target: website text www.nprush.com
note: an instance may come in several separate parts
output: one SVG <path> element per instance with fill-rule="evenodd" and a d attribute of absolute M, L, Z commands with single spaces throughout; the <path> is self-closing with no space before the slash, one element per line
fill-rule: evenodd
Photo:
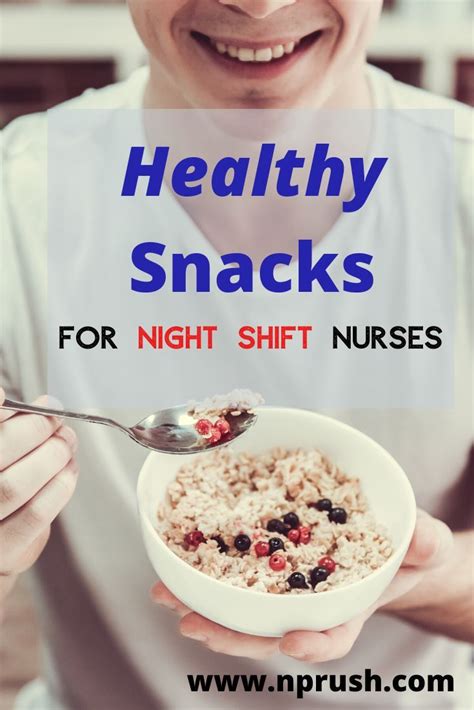
<path fill-rule="evenodd" d="M 290 693 L 301 699 L 310 693 L 318 693 L 326 691 L 337 693 L 342 692 L 364 692 L 387 693 L 392 691 L 397 693 L 426 691 L 435 693 L 454 692 L 454 680 L 452 675 L 431 674 L 425 675 L 413 674 L 409 675 L 401 674 L 396 675 L 388 682 L 384 682 L 381 676 L 373 672 L 369 669 L 365 669 L 363 673 L 347 675 L 339 674 L 299 674 L 295 676 L 284 674 L 277 675 L 273 683 L 267 675 L 250 674 L 246 675 L 232 675 L 228 674 L 218 675 L 187 675 L 190 692 L 209 692 L 213 691 L 222 692 L 275 692 Z"/>

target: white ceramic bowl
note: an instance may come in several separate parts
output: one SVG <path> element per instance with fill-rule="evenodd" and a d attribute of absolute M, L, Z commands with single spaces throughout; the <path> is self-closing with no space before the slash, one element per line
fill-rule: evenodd
<path fill-rule="evenodd" d="M 346 622 L 371 606 L 383 592 L 397 572 L 408 547 L 415 526 L 416 508 L 413 491 L 405 474 L 396 461 L 378 444 L 366 435 L 336 420 L 311 412 L 293 408 L 259 408 L 257 424 L 233 445 L 234 450 L 256 453 L 278 446 L 289 448 L 318 448 L 346 473 L 360 478 L 363 491 L 377 520 L 385 526 L 394 545 L 394 553 L 383 566 L 362 580 L 332 591 L 305 595 L 277 595 L 238 588 L 212 578 L 188 565 L 171 551 L 156 532 L 155 525 L 158 503 L 165 498 L 167 485 L 173 480 L 179 467 L 188 461 L 191 457 L 151 453 L 146 460 L 140 473 L 137 491 L 143 535 L 148 555 L 155 570 L 164 583 L 186 606 L 219 624 L 238 631 L 263 636 L 280 636 L 291 630 L 325 630 Z"/>

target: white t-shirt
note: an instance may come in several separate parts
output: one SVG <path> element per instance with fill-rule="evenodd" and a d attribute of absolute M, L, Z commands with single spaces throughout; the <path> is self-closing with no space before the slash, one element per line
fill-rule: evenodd
<path fill-rule="evenodd" d="M 92 710 L 147 710 L 151 708 L 237 708 L 247 701 L 254 707 L 387 707 L 463 707 L 459 700 L 463 679 L 467 679 L 470 657 L 468 646 L 426 633 L 396 619 L 378 615 L 369 620 L 351 653 L 345 659 L 312 667 L 279 655 L 263 663 L 215 654 L 177 634 L 175 618 L 149 601 L 149 589 L 156 579 L 144 552 L 136 511 L 134 490 L 138 471 L 147 453 L 114 431 L 79 424 L 81 475 L 75 496 L 53 527 L 51 539 L 35 568 L 35 590 L 45 646 L 45 677 L 48 695 L 40 701 L 40 707 L 86 708 Z M 457 154 L 457 190 L 455 240 L 457 264 L 457 318 L 455 408 L 446 411 L 356 410 L 331 412 L 368 433 L 393 452 L 410 477 L 420 506 L 447 519 L 454 526 L 465 522 L 460 489 L 471 451 L 472 315 L 470 311 L 470 265 L 472 261 L 472 113 L 468 108 L 395 82 L 390 76 L 371 68 L 369 74 L 377 106 L 391 108 L 452 108 L 456 113 L 454 136 Z M 45 320 L 46 316 L 46 116 L 36 115 L 13 122 L 4 132 L 4 213 L 6 221 L 1 243 L 0 319 L 0 380 L 9 395 L 29 401 L 46 390 Z M 337 693 L 309 694 L 301 701 L 286 693 L 251 693 L 190 693 L 186 674 L 267 674 L 362 673 L 366 667 L 390 681 L 395 674 L 455 674 L 458 694 L 414 693 Z M 68 104 L 74 108 L 139 108 L 148 72 L 142 68 L 124 83 L 88 93 Z M 164 402 L 186 401 L 187 392 L 179 393 L 179 373 L 158 382 Z M 278 388 L 284 373 L 266 373 L 265 395 L 278 403 Z M 117 420 L 132 421 L 143 412 L 113 412 Z M 187 216 L 175 203 L 170 218 L 177 224 Z M 305 379 L 292 378 L 291 386 L 305 388 Z M 181 230 L 182 248 L 186 251 L 186 229 Z"/>

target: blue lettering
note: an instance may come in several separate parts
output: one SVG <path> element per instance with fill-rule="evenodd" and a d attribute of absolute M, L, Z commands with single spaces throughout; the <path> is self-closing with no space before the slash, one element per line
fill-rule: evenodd
<path fill-rule="evenodd" d="M 289 279 L 283 281 L 279 281 L 275 279 L 274 271 L 277 265 L 288 265 L 292 262 L 292 257 L 290 254 L 282 253 L 276 253 L 268 256 L 263 259 L 260 269 L 260 276 L 262 284 L 266 289 L 272 292 L 279 293 L 288 292 L 291 288 L 291 280 Z"/>
<path fill-rule="evenodd" d="M 172 176 L 172 186 L 175 193 L 182 197 L 193 197 L 202 194 L 202 185 L 189 186 L 189 183 L 196 182 L 203 179 L 207 172 L 208 168 L 206 161 L 198 157 L 189 157 L 182 160 L 175 166 Z"/>
<path fill-rule="evenodd" d="M 231 254 L 222 255 L 221 259 L 224 265 L 233 264 L 237 264 L 237 266 L 231 268 L 227 268 L 219 272 L 217 276 L 217 285 L 220 290 L 225 293 L 232 293 L 240 290 L 244 292 L 253 292 L 253 263 L 249 256 L 239 253 L 229 253 Z"/>
<path fill-rule="evenodd" d="M 313 281 L 317 281 L 321 287 L 325 292 L 337 292 L 339 290 L 327 273 L 328 268 L 336 258 L 337 254 L 331 253 L 323 254 L 313 266 L 313 245 L 312 240 L 299 240 L 299 292 L 313 292 Z"/>
<path fill-rule="evenodd" d="M 354 190 L 354 196 L 352 200 L 343 202 L 343 212 L 355 212 L 359 210 L 364 206 L 376 183 L 381 174 L 383 169 L 388 161 L 388 158 L 374 158 L 366 177 L 364 174 L 364 158 L 351 158 L 350 162 L 352 170 Z"/>
<path fill-rule="evenodd" d="M 146 293 L 154 292 L 160 290 L 166 282 L 166 273 L 163 267 L 148 258 L 149 254 L 163 255 L 165 248 L 163 244 L 156 242 L 145 242 L 139 244 L 133 249 L 131 257 L 132 262 L 137 269 L 152 277 L 147 282 L 132 278 L 131 281 L 131 287 L 132 291 Z"/>
<path fill-rule="evenodd" d="M 143 164 L 144 147 L 138 147 L 136 146 L 131 148 L 122 190 L 122 196 L 135 196 L 139 177 L 143 176 L 149 178 L 146 196 L 159 196 L 160 194 L 169 151 L 169 147 L 156 147 L 154 157 L 152 164 L 146 165 Z"/>
<path fill-rule="evenodd" d="M 343 261 L 344 268 L 348 276 L 353 276 L 358 281 L 350 281 L 344 280 L 343 285 L 344 291 L 356 293 L 369 291 L 374 284 L 374 277 L 370 270 L 369 270 L 360 265 L 365 264 L 370 265 L 373 259 L 372 255 L 364 253 L 354 253 L 347 256 Z"/>

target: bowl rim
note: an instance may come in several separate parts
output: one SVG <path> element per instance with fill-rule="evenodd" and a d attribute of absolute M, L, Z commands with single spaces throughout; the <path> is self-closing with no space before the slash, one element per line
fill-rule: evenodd
<path fill-rule="evenodd" d="M 343 594 L 348 590 L 355 591 L 367 582 L 383 575 L 386 570 L 393 565 L 400 554 L 406 552 L 412 538 L 416 523 L 416 515 L 417 507 L 413 489 L 406 473 L 396 459 L 380 444 L 372 438 L 355 427 L 345 423 L 336 418 L 308 409 L 290 407 L 266 406 L 254 409 L 257 414 L 270 409 L 275 412 L 288 412 L 303 413 L 319 419 L 328 421 L 341 429 L 354 433 L 378 450 L 391 464 L 398 471 L 400 483 L 404 489 L 409 515 L 409 522 L 401 540 L 391 555 L 380 567 L 361 579 L 344 585 L 333 590 L 312 594 L 271 594 L 235 586 L 206 574 L 186 562 L 170 549 L 161 537 L 158 531 L 153 525 L 142 501 L 144 482 L 147 475 L 151 459 L 157 455 L 162 456 L 168 455 L 150 452 L 143 463 L 139 473 L 136 489 L 139 515 L 142 522 L 157 542 L 159 546 L 172 561 L 188 573 L 200 579 L 204 578 L 219 588 L 243 595 L 249 600 L 249 595 L 263 599 L 282 600 L 275 603 L 303 603 L 310 604 L 321 595 L 333 598 Z M 302 600 L 313 600 L 312 602 Z"/>

